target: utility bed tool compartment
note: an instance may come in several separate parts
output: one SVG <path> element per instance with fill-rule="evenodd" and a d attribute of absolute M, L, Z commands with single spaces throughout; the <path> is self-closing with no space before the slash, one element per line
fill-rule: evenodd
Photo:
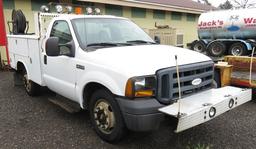
<path fill-rule="evenodd" d="M 8 35 L 8 46 L 10 57 L 10 63 L 12 68 L 17 69 L 17 65 L 19 62 L 23 63 L 23 64 L 27 70 L 28 75 L 30 80 L 40 85 L 42 85 L 41 71 L 41 53 L 40 40 L 38 36 L 34 35 Z"/>
<path fill-rule="evenodd" d="M 208 121 L 223 113 L 228 111 L 251 100 L 252 98 L 252 93 L 251 89 L 244 89 L 235 87 L 227 86 L 225 87 L 216 89 L 212 89 L 184 98 L 180 100 L 180 115 L 178 116 L 179 103 L 177 102 L 173 104 L 159 109 L 162 112 L 175 117 L 178 118 L 178 122 L 176 132 L 180 132 L 187 129 L 203 123 Z"/>

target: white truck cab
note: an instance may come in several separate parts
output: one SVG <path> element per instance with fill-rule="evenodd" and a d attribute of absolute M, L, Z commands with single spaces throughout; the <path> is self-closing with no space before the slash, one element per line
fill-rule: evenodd
<path fill-rule="evenodd" d="M 117 141 L 123 137 L 127 129 L 137 131 L 149 131 L 157 129 L 164 118 L 166 114 L 178 118 L 178 123 L 176 133 L 205 122 L 250 100 L 251 100 L 251 90 L 232 87 L 227 87 L 215 89 L 212 88 L 214 73 L 214 63 L 210 58 L 202 54 L 186 49 L 170 46 L 157 44 L 141 29 L 131 21 L 126 18 L 100 15 L 79 15 L 44 13 L 35 13 L 35 26 L 36 30 L 34 35 L 22 34 L 12 34 L 8 35 L 8 44 L 10 56 L 11 66 L 15 71 L 17 76 L 22 76 L 26 90 L 29 95 L 35 95 L 38 93 L 40 86 L 45 86 L 54 92 L 80 105 L 81 109 L 89 109 L 91 120 L 97 134 L 104 140 L 111 142 Z"/>

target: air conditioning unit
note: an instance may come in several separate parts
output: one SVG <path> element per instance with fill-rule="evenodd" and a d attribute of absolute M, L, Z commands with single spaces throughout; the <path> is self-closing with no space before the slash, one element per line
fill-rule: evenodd
<path fill-rule="evenodd" d="M 179 47 L 183 47 L 184 45 L 184 36 L 183 32 L 180 31 L 180 30 L 173 28 L 169 28 L 165 29 L 149 29 L 148 32 L 150 36 L 154 39 L 155 35 L 156 36 L 160 37 L 161 43 L 162 44 L 167 45 L 171 45 Z"/>

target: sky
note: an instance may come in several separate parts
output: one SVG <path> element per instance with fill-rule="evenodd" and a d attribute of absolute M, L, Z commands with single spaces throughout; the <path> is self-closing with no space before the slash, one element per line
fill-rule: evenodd
<path fill-rule="evenodd" d="M 227 0 L 208 0 L 213 6 L 218 7 L 219 5 L 220 4 L 225 2 Z M 256 3 L 256 0 L 249 0 L 249 3 Z M 241 0 L 236 0 L 239 1 L 243 1 Z M 230 0 L 231 2 L 233 1 L 231 0 Z"/>

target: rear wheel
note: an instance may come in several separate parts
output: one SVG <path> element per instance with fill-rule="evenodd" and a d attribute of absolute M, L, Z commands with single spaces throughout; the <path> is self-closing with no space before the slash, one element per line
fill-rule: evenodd
<path fill-rule="evenodd" d="M 28 95 L 33 96 L 39 95 L 40 90 L 40 86 L 32 81 L 28 79 L 27 71 L 24 69 L 22 71 L 22 77 L 24 86 L 26 91 Z"/>
<path fill-rule="evenodd" d="M 123 138 L 124 134 L 125 136 L 126 129 L 121 112 L 117 103 L 111 93 L 105 90 L 98 90 L 93 94 L 89 105 L 90 117 L 94 128 L 96 132 L 100 137 L 102 139 L 106 141 L 111 143 L 116 142 Z"/>
<path fill-rule="evenodd" d="M 192 47 L 192 50 L 202 53 L 206 51 L 206 45 L 201 41 L 195 41 L 195 42 Z"/>
<path fill-rule="evenodd" d="M 226 50 L 226 48 L 224 44 L 224 43 L 217 41 L 218 42 L 214 42 L 209 45 L 208 50 L 209 55 L 213 56 L 214 57 L 220 57 L 224 55 Z"/>
<path fill-rule="evenodd" d="M 245 45 L 242 43 L 236 43 L 232 44 L 229 50 L 229 54 L 235 56 L 240 56 L 248 54 L 248 52 Z"/>

